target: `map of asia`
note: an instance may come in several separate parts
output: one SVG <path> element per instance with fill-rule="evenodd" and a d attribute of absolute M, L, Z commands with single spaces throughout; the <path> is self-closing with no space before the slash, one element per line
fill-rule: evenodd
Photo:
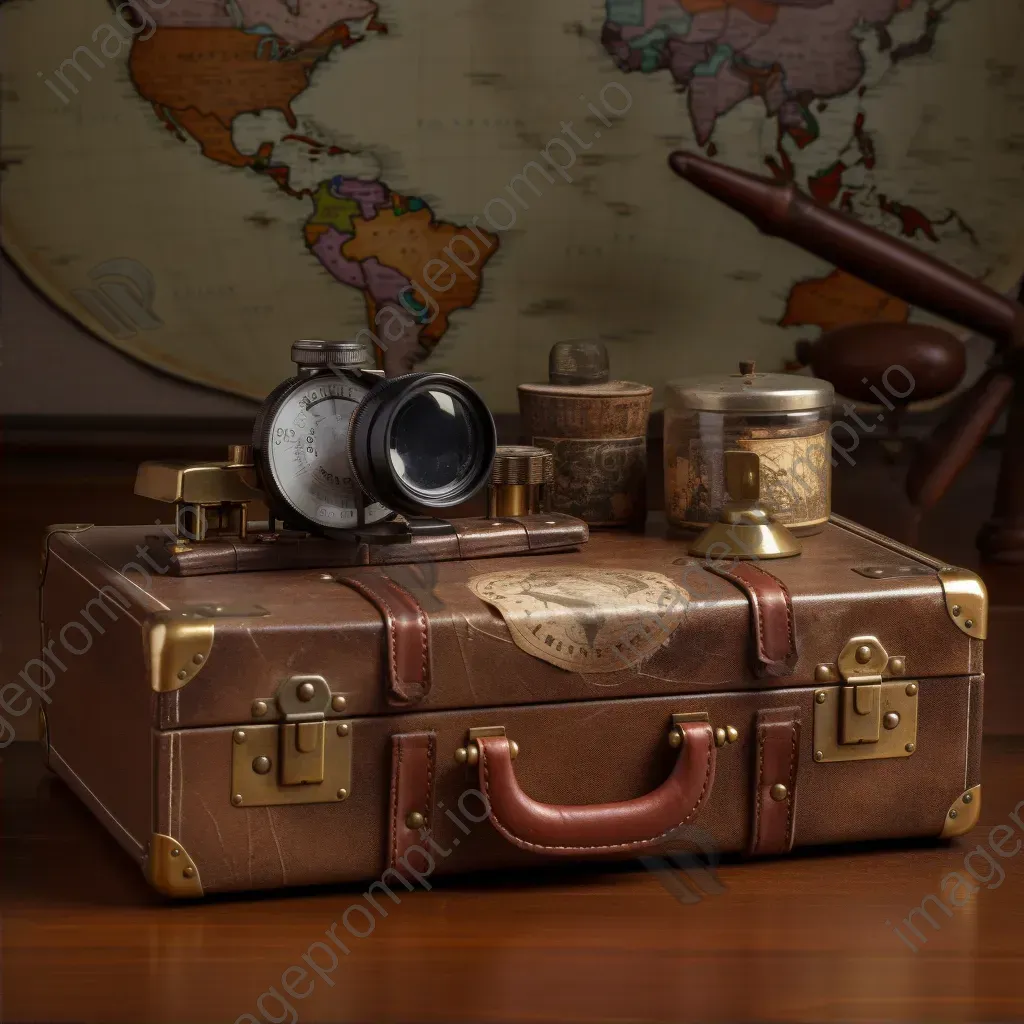
<path fill-rule="evenodd" d="M 165 371 L 258 398 L 288 373 L 288 346 L 296 337 L 363 338 L 391 373 L 427 368 L 456 371 L 474 382 L 497 410 L 514 409 L 516 381 L 543 377 L 549 344 L 568 337 L 603 337 L 618 374 L 655 384 L 684 373 L 724 369 L 741 357 L 781 370 L 798 340 L 847 323 L 922 318 L 903 302 L 772 239 L 673 177 L 666 153 L 684 147 L 800 187 L 820 201 L 919 246 L 1004 289 L 1024 267 L 1024 5 L 998 0 L 534 0 L 512 5 L 485 0 L 126 0 L 6 0 L 0 7 L 6 77 L 3 133 L 5 250 L 45 294 L 99 336 Z"/>

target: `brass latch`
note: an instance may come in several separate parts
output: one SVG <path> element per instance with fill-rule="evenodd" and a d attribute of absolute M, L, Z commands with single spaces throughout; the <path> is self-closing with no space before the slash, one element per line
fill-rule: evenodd
<path fill-rule="evenodd" d="M 877 638 L 870 636 L 852 638 L 845 646 L 838 659 L 838 672 L 845 684 L 841 689 L 839 742 L 843 744 L 876 743 L 879 737 L 881 710 L 881 692 L 882 672 L 888 669 L 889 657 Z"/>
<path fill-rule="evenodd" d="M 331 694 L 325 679 L 319 676 L 297 676 L 286 680 L 278 690 L 276 702 L 285 722 L 280 731 L 280 756 L 279 775 L 281 785 L 320 784 L 324 778 L 324 748 L 327 710 L 330 706 Z"/>
<path fill-rule="evenodd" d="M 231 802 L 238 807 L 306 803 L 334 802 L 346 799 L 351 791 L 352 723 L 328 719 L 328 711 L 344 708 L 344 698 L 333 697 L 325 678 L 318 676 L 294 676 L 282 683 L 274 699 L 254 702 L 254 714 L 266 715 L 272 702 L 280 714 L 280 724 L 255 725 L 234 730 Z"/>
<path fill-rule="evenodd" d="M 821 762 L 910 756 L 916 749 L 918 683 L 905 678 L 906 658 L 890 657 L 874 635 L 850 638 L 834 665 L 818 665 L 816 679 L 822 682 L 840 678 L 843 685 L 816 689 L 814 699 L 814 759 Z"/>

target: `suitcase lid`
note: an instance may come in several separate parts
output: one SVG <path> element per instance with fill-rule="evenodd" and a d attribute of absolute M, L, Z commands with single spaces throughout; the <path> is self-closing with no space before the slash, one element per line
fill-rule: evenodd
<path fill-rule="evenodd" d="M 416 597 L 428 623 L 430 686 L 425 698 L 401 709 L 388 701 L 388 656 L 381 613 L 362 594 L 335 581 L 341 570 L 292 570 L 171 578 L 143 557 L 154 530 L 144 527 L 54 528 L 47 540 L 48 564 L 62 561 L 87 581 L 116 616 L 129 617 L 138 625 L 138 685 L 154 692 L 156 729 L 244 724 L 258 720 L 261 701 L 273 710 L 275 695 L 284 682 L 298 676 L 323 677 L 333 698 L 327 718 L 420 711 L 803 686 L 839 681 L 838 658 L 851 637 L 874 636 L 890 656 L 904 659 L 900 679 L 979 674 L 987 611 L 984 586 L 975 574 L 954 568 L 835 516 L 820 534 L 804 539 L 802 556 L 763 563 L 789 589 L 798 652 L 789 675 L 760 677 L 752 664 L 752 609 L 742 591 L 686 555 L 686 541 L 664 537 L 664 526 L 652 521 L 646 535 L 596 531 L 583 549 L 571 553 L 381 567 L 394 582 Z M 595 672 L 572 640 L 606 628 L 602 620 L 639 623 L 615 664 Z M 504 587 L 507 619 L 481 596 L 528 576 L 532 603 L 516 618 L 516 587 Z M 57 623 L 56 575 L 45 569 L 42 612 L 51 632 Z M 596 584 L 580 599 L 544 588 L 565 574 Z M 551 661 L 520 648 L 512 633 L 533 632 L 535 647 L 547 647 Z M 680 605 L 665 602 L 665 596 L 684 592 Z"/>

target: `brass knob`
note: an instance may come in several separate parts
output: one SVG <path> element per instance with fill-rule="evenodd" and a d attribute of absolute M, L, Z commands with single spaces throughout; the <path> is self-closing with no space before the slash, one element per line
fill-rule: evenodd
<path fill-rule="evenodd" d="M 530 446 L 501 446 L 496 449 L 488 490 L 488 515 L 492 517 L 517 516 L 536 513 L 544 510 L 547 487 L 553 482 L 554 462 L 552 453 L 546 449 Z"/>
<path fill-rule="evenodd" d="M 736 742 L 739 738 L 738 730 L 730 725 L 723 727 L 717 727 L 713 731 L 715 746 L 720 748 L 728 744 Z M 668 738 L 670 746 L 674 748 L 680 747 L 683 742 L 683 732 L 677 725 L 670 730 Z"/>
<path fill-rule="evenodd" d="M 253 463 L 253 449 L 251 445 L 245 444 L 233 444 L 228 446 L 227 451 L 227 462 L 232 465 L 240 465 L 251 466 Z"/>
<path fill-rule="evenodd" d="M 456 763 L 461 765 L 466 764 L 473 766 L 477 764 L 479 760 L 479 748 L 477 743 L 474 739 L 464 747 L 457 748 L 454 756 Z M 514 740 L 508 740 L 508 744 L 510 753 L 510 759 L 515 761 L 519 752 L 519 746 Z"/>
<path fill-rule="evenodd" d="M 716 747 L 721 747 L 736 742 L 740 736 L 737 729 L 730 725 L 723 727 L 719 727 L 714 730 Z"/>

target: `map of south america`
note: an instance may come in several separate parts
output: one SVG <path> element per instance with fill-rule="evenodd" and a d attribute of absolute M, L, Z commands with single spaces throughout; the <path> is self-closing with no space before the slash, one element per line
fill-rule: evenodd
<path fill-rule="evenodd" d="M 181 140 L 194 139 L 204 157 L 225 166 L 268 175 L 284 193 L 311 206 L 301 237 L 320 265 L 342 285 L 360 290 L 364 297 L 368 327 L 360 335 L 375 345 L 379 363 L 390 373 L 407 372 L 429 354 L 448 330 L 452 314 L 472 307 L 479 297 L 484 266 L 499 248 L 498 236 L 474 227 L 471 233 L 437 219 L 422 198 L 397 194 L 379 179 L 336 173 L 310 187 L 294 185 L 295 161 L 301 158 L 306 172 L 317 160 L 346 157 L 345 150 L 299 132 L 292 104 L 308 87 L 319 65 L 338 48 L 346 50 L 373 34 L 386 35 L 387 29 L 371 0 L 176 0 L 153 14 L 158 30 L 133 42 L 128 67 L 135 90 L 149 102 L 165 127 Z M 252 145 L 239 147 L 238 125 L 245 116 L 259 115 L 260 124 L 282 127 Z M 445 266 L 444 272 L 426 270 L 434 264 Z"/>

